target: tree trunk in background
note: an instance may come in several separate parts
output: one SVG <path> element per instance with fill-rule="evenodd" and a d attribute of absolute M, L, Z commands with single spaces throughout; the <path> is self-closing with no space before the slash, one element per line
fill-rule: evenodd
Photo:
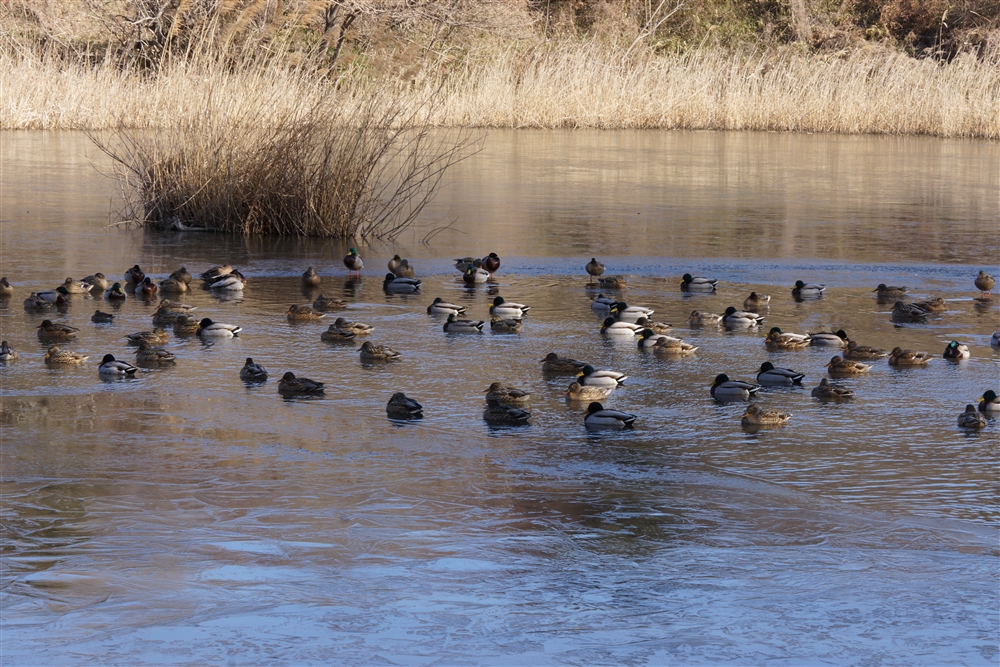
<path fill-rule="evenodd" d="M 790 0 L 790 6 L 792 18 L 793 29 L 795 34 L 796 40 L 808 43 L 812 42 L 812 34 L 809 20 L 804 0 Z"/>

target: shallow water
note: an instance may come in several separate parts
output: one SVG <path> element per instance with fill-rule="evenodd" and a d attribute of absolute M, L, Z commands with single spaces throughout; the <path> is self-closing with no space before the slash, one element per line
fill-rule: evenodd
<path fill-rule="evenodd" d="M 2 664 L 161 663 L 339 663 L 624 664 L 996 664 L 998 650 L 998 423 L 969 435 L 954 426 L 960 409 L 997 384 L 1000 355 L 989 347 L 989 334 L 1000 326 L 1000 300 L 976 301 L 971 278 L 998 258 L 997 144 L 932 140 L 754 134 L 750 133 L 490 133 L 484 151 L 460 166 L 418 230 L 397 245 L 426 281 L 419 296 L 386 296 L 380 282 L 391 246 L 362 247 L 366 278 L 349 282 L 338 243 L 233 239 L 104 229 L 112 187 L 94 175 L 87 139 L 72 133 L 3 133 L 2 268 L 18 292 L 0 307 L 0 330 L 22 356 L 2 369 Z M 185 263 L 193 273 L 229 260 L 251 278 L 241 299 L 225 301 L 197 288 L 182 298 L 205 316 L 245 327 L 238 339 L 211 343 L 170 336 L 177 367 L 144 371 L 133 381 L 101 382 L 95 366 L 105 352 L 130 359 L 123 335 L 149 328 L 154 304 L 131 299 L 117 310 L 114 325 L 93 325 L 88 316 L 108 303 L 82 295 L 54 318 L 82 328 L 72 349 L 92 356 L 79 368 L 47 370 L 34 329 L 44 317 L 22 311 L 24 295 L 98 270 L 115 277 L 136 262 L 157 278 Z M 955 365 L 939 358 L 923 369 L 894 369 L 878 361 L 870 376 L 839 381 L 859 394 L 850 404 L 820 404 L 808 396 L 834 352 L 829 347 L 768 354 L 756 333 L 686 327 L 688 312 L 738 306 L 751 289 L 773 295 L 764 325 L 800 332 L 843 328 L 863 344 L 941 352 L 952 338 L 971 345 L 972 359 Z M 670 360 L 600 336 L 582 266 L 593 253 L 630 279 L 623 298 L 648 307 L 700 350 L 691 358 Z M 462 288 L 449 258 L 492 250 L 504 257 L 495 291 L 533 307 L 520 335 L 446 335 L 424 308 L 436 296 L 468 305 L 472 316 L 486 318 L 490 290 Z M 310 263 L 324 276 L 321 291 L 352 300 L 344 316 L 376 326 L 373 341 L 391 344 L 404 358 L 389 365 L 362 365 L 355 346 L 331 346 L 318 339 L 327 322 L 290 325 L 283 315 L 289 304 L 307 302 L 296 277 Z M 552 350 L 630 375 L 606 403 L 640 415 L 634 432 L 587 434 L 582 408 L 563 399 L 569 378 L 542 376 L 538 360 Z M 794 414 L 783 428 L 747 433 L 738 424 L 744 405 L 713 403 L 707 388 L 720 371 L 748 381 L 765 360 L 806 373 L 805 389 L 766 389 L 757 404 Z M 950 308 L 924 325 L 895 326 L 870 291 L 878 282 L 907 284 L 914 300 L 944 295 Z M 481 420 L 483 390 L 493 379 L 531 390 L 531 426 L 490 429 Z M 274 386 L 285 369 L 328 383 L 323 400 L 282 400 Z M 384 404 L 399 389 L 425 404 L 425 420 L 401 425 L 385 419 Z M 685 296 L 676 285 L 685 270 L 722 279 L 716 295 Z M 272 377 L 260 387 L 241 384 L 237 373 L 247 355 L 267 366 Z M 789 289 L 797 278 L 829 284 L 826 298 L 795 303 Z M 429 228 L 453 221 L 427 245 L 419 243 Z"/>

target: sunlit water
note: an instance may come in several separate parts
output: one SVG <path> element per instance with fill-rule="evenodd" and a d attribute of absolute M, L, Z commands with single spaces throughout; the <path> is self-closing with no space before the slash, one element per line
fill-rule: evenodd
<path fill-rule="evenodd" d="M 21 356 L 2 369 L 2 664 L 172 663 L 517 664 L 990 664 L 998 660 L 999 424 L 972 435 L 956 428 L 957 413 L 1000 380 L 1000 356 L 988 343 L 1000 323 L 1000 299 L 976 302 L 972 279 L 981 267 L 998 274 L 997 144 L 908 139 L 705 133 L 490 133 L 484 151 L 460 166 L 422 224 L 396 246 L 360 247 L 367 264 L 362 282 L 347 281 L 342 244 L 104 230 L 113 189 L 90 165 L 107 166 L 79 134 L 2 134 L 2 269 L 18 292 L 0 306 L 0 330 Z M 134 381 L 102 382 L 95 369 L 103 353 L 132 358 L 122 336 L 149 328 L 154 304 L 131 299 L 115 310 L 100 298 L 74 297 L 66 312 L 37 316 L 21 309 L 26 293 L 98 271 L 117 278 L 135 262 L 158 279 L 184 263 L 193 273 L 228 260 L 251 278 L 242 298 L 226 301 L 197 288 L 183 297 L 201 315 L 245 327 L 238 339 L 209 344 L 170 335 L 178 366 L 141 372 Z M 852 403 L 822 404 L 809 397 L 834 352 L 829 347 L 769 354 L 761 341 L 770 325 L 801 332 L 842 328 L 865 345 L 919 349 L 939 356 L 925 369 L 894 369 L 879 360 L 870 376 L 839 381 L 859 394 Z M 699 349 L 694 357 L 670 360 L 600 336 L 582 266 L 593 254 L 630 279 L 622 298 L 649 307 Z M 533 306 L 520 335 L 447 335 L 425 308 L 435 296 L 468 305 L 470 315 L 485 319 L 492 291 L 459 284 L 450 258 L 493 250 L 504 258 L 493 292 Z M 630 375 L 606 404 L 640 415 L 633 432 L 587 434 L 583 406 L 564 401 L 569 378 L 542 375 L 539 360 L 552 350 Z M 397 364 L 364 365 L 355 346 L 331 346 L 318 337 L 329 322 L 288 324 L 284 311 L 315 296 L 301 293 L 298 276 L 310 263 L 324 276 L 320 291 L 352 301 L 344 316 L 376 326 L 373 341 L 390 344 L 404 356 Z M 707 389 L 718 372 L 749 381 L 766 360 L 807 373 L 804 388 L 766 390 L 756 404 L 794 414 L 785 427 L 748 434 L 739 425 L 744 404 L 715 404 Z M 688 329 L 688 312 L 739 307 L 751 289 L 773 295 L 762 332 Z M 870 291 L 879 282 L 908 285 L 914 300 L 944 295 L 950 308 L 924 325 L 895 326 Z M 490 428 L 482 421 L 483 389 L 495 379 L 532 391 L 530 427 Z M 79 341 L 66 346 L 92 356 L 82 367 L 46 369 L 34 330 L 45 316 L 80 327 Z M 380 279 L 394 250 L 412 259 L 425 282 L 419 296 L 385 296 Z M 323 400 L 282 400 L 275 389 L 286 369 L 327 383 Z M 395 390 L 423 402 L 426 418 L 406 425 L 388 421 L 383 407 Z M 677 284 L 684 271 L 720 278 L 718 294 L 685 296 Z M 796 303 L 789 290 L 797 278 L 829 285 L 826 298 Z M 237 372 L 248 355 L 270 369 L 268 383 L 246 387 Z M 952 338 L 970 345 L 972 358 L 956 365 L 939 357 Z M 96 308 L 117 313 L 113 326 L 89 322 Z M 424 244 L 428 230 L 452 224 Z"/>

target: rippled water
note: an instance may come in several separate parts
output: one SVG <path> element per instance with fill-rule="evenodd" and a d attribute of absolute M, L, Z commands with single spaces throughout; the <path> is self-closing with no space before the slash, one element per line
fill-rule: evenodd
<path fill-rule="evenodd" d="M 363 281 L 347 281 L 340 243 L 256 241 L 104 229 L 112 189 L 93 173 L 86 139 L 73 133 L 0 134 L 3 155 L 2 268 L 18 292 L 0 307 L 0 330 L 22 356 L 2 369 L 2 664 L 160 663 L 341 663 L 680 664 L 996 664 L 998 654 L 999 425 L 968 435 L 954 425 L 959 411 L 999 381 L 1000 355 L 989 347 L 989 334 L 1000 326 L 1000 300 L 977 302 L 971 280 L 980 267 L 997 272 L 996 144 L 930 140 L 701 133 L 551 133 L 491 133 L 483 153 L 463 164 L 418 231 L 398 246 L 426 281 L 419 296 L 385 296 L 379 280 L 393 247 L 361 247 L 368 264 Z M 54 318 L 82 328 L 73 350 L 93 356 L 80 368 L 47 369 L 34 330 L 43 317 L 22 311 L 24 295 L 98 270 L 115 277 L 136 262 L 157 278 L 184 264 L 194 272 L 229 260 L 251 277 L 243 298 L 226 302 L 198 288 L 183 298 L 205 316 L 245 327 L 239 339 L 209 343 L 170 336 L 177 367 L 142 372 L 134 381 L 101 382 L 95 365 L 106 352 L 130 359 L 123 335 L 148 328 L 155 304 L 129 299 L 109 327 L 88 320 L 104 300 L 80 296 Z M 859 393 L 852 403 L 822 405 L 809 397 L 833 353 L 828 347 L 769 354 L 757 333 L 686 328 L 688 312 L 738 306 L 751 289 L 773 295 L 764 325 L 801 332 L 843 328 L 861 343 L 939 353 L 952 338 L 971 345 L 971 360 L 897 371 L 880 360 L 870 376 L 840 381 Z M 630 279 L 623 298 L 649 307 L 699 349 L 694 357 L 668 360 L 600 335 L 582 265 L 593 253 Z M 450 257 L 495 249 L 504 257 L 495 292 L 533 307 L 520 335 L 447 335 L 425 309 L 435 296 L 468 305 L 470 314 L 485 319 L 491 292 L 458 284 Z M 562 398 L 569 379 L 542 376 L 539 361 L 550 350 L 628 373 L 630 379 L 606 403 L 640 415 L 634 432 L 587 434 L 582 408 Z M 362 365 L 355 347 L 320 342 L 325 323 L 288 324 L 287 306 L 308 301 L 296 277 L 311 263 L 324 275 L 321 292 L 351 299 L 346 317 L 375 325 L 374 342 L 390 343 L 404 358 L 390 365 Z M 756 403 L 794 414 L 783 428 L 746 433 L 738 423 L 744 406 L 713 403 L 707 390 L 717 372 L 749 380 L 765 360 L 806 373 L 805 389 L 767 389 Z M 496 379 L 532 391 L 532 424 L 524 428 L 488 428 L 481 419 L 483 388 Z M 914 300 L 944 295 L 950 309 L 925 325 L 896 326 L 869 291 L 879 282 L 909 285 Z M 285 369 L 328 383 L 323 400 L 282 400 L 274 386 Z M 385 401 L 400 390 L 425 404 L 425 420 L 401 425 L 385 419 Z M 684 296 L 676 286 L 685 270 L 722 279 L 718 295 Z M 825 299 L 795 303 L 789 289 L 796 278 L 829 284 Z M 237 374 L 248 355 L 273 374 L 265 385 L 246 387 Z M 427 228 L 454 221 L 454 227 L 421 244 Z"/>

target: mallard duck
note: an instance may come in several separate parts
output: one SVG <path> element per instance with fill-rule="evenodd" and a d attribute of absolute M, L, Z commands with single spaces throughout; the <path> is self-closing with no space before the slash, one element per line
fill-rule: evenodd
<path fill-rule="evenodd" d="M 530 393 L 516 388 L 505 385 L 500 382 L 493 382 L 485 391 L 487 400 L 495 400 L 503 404 L 520 405 L 527 404 L 530 400 Z"/>
<path fill-rule="evenodd" d="M 636 323 L 640 317 L 649 318 L 655 311 L 651 308 L 640 306 L 633 306 L 621 301 L 612 308 L 612 313 L 616 320 L 632 323 Z"/>
<path fill-rule="evenodd" d="M 464 314 L 467 309 L 466 307 L 447 302 L 436 296 L 432 303 L 428 306 L 427 311 L 428 314 L 442 314 L 446 315 L 453 314 L 457 315 Z"/>
<path fill-rule="evenodd" d="M 51 303 L 61 305 L 67 303 L 69 295 L 69 293 L 64 286 L 61 285 L 53 290 L 45 290 L 35 293 L 39 297 Z"/>
<path fill-rule="evenodd" d="M 6 277 L 0 277 L 0 297 L 8 297 L 12 295 L 14 291 L 13 287 L 11 286 Z"/>
<path fill-rule="evenodd" d="M 604 312 L 612 310 L 617 305 L 618 300 L 607 297 L 602 294 L 599 294 L 594 300 L 591 305 L 592 310 L 600 312 Z"/>
<path fill-rule="evenodd" d="M 152 345 L 160 345 L 168 342 L 168 337 L 166 333 L 163 329 L 157 327 L 152 331 L 145 331 L 129 334 L 126 337 L 128 345 L 138 345 L 145 343 Z"/>
<path fill-rule="evenodd" d="M 489 310 L 491 315 L 495 315 L 501 317 L 507 317 L 522 318 L 530 310 L 530 306 L 518 303 L 505 301 L 502 296 L 495 297 Z"/>
<path fill-rule="evenodd" d="M 805 374 L 786 368 L 776 367 L 770 362 L 763 362 L 757 377 L 757 382 L 762 385 L 771 386 L 787 386 L 800 385 Z"/>
<path fill-rule="evenodd" d="M 325 297 L 322 293 L 313 302 L 312 307 L 317 310 L 323 312 L 328 312 L 334 310 L 346 309 L 349 304 L 348 301 L 330 297 Z"/>
<path fill-rule="evenodd" d="M 585 266 L 586 271 L 590 277 L 590 283 L 593 283 L 595 277 L 600 277 L 605 271 L 605 267 L 603 263 L 597 261 L 596 258 L 592 258 Z"/>
<path fill-rule="evenodd" d="M 772 327 L 768 335 L 764 340 L 765 347 L 769 350 L 794 350 L 803 349 L 810 345 L 811 339 L 809 335 L 789 332 L 783 332 L 779 327 Z"/>
<path fill-rule="evenodd" d="M 723 315 L 694 310 L 690 315 L 686 321 L 689 326 L 696 327 L 718 325 L 722 323 Z"/>
<path fill-rule="evenodd" d="M 67 277 L 62 286 L 68 294 L 85 294 L 90 292 L 93 287 L 94 286 L 86 282 L 78 281 L 74 281 L 71 277 Z"/>
<path fill-rule="evenodd" d="M 309 266 L 306 271 L 302 275 L 302 286 L 308 288 L 313 288 L 318 286 L 321 282 L 321 277 L 312 266 Z"/>
<path fill-rule="evenodd" d="M 881 282 L 873 291 L 879 300 L 889 300 L 902 298 L 908 291 L 906 287 L 888 286 Z"/>
<path fill-rule="evenodd" d="M 921 323 L 926 321 L 928 313 L 922 309 L 912 304 L 906 304 L 901 301 L 896 301 L 893 308 L 891 318 L 894 323 Z"/>
<path fill-rule="evenodd" d="M 197 307 L 177 302 L 172 302 L 166 299 L 162 299 L 152 317 L 152 321 L 153 325 L 173 324 L 183 315 L 187 315 L 197 309 Z"/>
<path fill-rule="evenodd" d="M 28 311 L 42 311 L 50 309 L 52 305 L 52 303 L 40 297 L 34 291 L 24 300 L 24 309 Z"/>
<path fill-rule="evenodd" d="M 277 387 L 278 393 L 284 396 L 301 395 L 321 395 L 325 393 L 324 383 L 315 381 L 304 377 L 296 377 L 293 372 L 289 371 L 282 376 Z"/>
<path fill-rule="evenodd" d="M 776 426 L 786 423 L 790 418 L 792 414 L 776 411 L 765 411 L 754 405 L 749 405 L 741 418 L 741 424 L 744 426 Z"/>
<path fill-rule="evenodd" d="M 610 388 L 595 386 L 584 386 L 574 380 L 569 386 L 565 393 L 568 400 L 579 401 L 597 401 L 605 399 L 609 394 L 611 390 Z"/>
<path fill-rule="evenodd" d="M 595 370 L 594 367 L 588 364 L 577 374 L 580 379 L 579 382 L 585 386 L 594 386 L 607 387 L 613 389 L 621 385 L 628 376 L 620 372 L 608 370 Z"/>
<path fill-rule="evenodd" d="M 917 352 L 910 350 L 905 350 L 899 347 L 895 347 L 891 353 L 888 361 L 889 365 L 902 366 L 922 366 L 927 364 L 931 361 L 933 357 L 927 353 Z"/>
<path fill-rule="evenodd" d="M 200 322 L 196 333 L 201 337 L 230 338 L 237 336 L 242 330 L 241 326 L 214 322 L 209 318 L 203 318 Z"/>
<path fill-rule="evenodd" d="M 360 257 L 356 248 L 350 248 L 349 253 L 345 256 L 343 261 L 345 266 L 349 271 L 349 275 L 356 273 L 359 278 L 364 265 L 362 258 Z"/>
<path fill-rule="evenodd" d="M 995 331 L 992 335 L 990 342 L 991 346 L 995 348 L 1000 348 L 1000 331 Z"/>
<path fill-rule="evenodd" d="M 82 282 L 91 285 L 91 290 L 96 289 L 106 289 L 110 284 L 103 273 L 97 272 L 97 273 L 89 275 L 82 279 Z"/>
<path fill-rule="evenodd" d="M 682 281 L 680 285 L 681 290 L 687 292 L 714 292 L 717 288 L 718 280 L 702 277 L 693 277 L 690 273 L 685 273 L 682 277 Z"/>
<path fill-rule="evenodd" d="M 286 312 L 286 316 L 289 322 L 298 321 L 315 321 L 325 317 L 325 313 L 318 311 L 307 305 L 292 305 Z"/>
<path fill-rule="evenodd" d="M 360 354 L 361 359 L 368 360 L 397 360 L 401 358 L 401 355 L 386 345 L 374 345 L 369 341 L 365 341 L 361 347 Z"/>
<path fill-rule="evenodd" d="M 141 283 L 145 278 L 145 274 L 140 268 L 138 264 L 137 264 L 124 273 L 124 283 L 135 285 Z"/>
<path fill-rule="evenodd" d="M 642 327 L 636 324 L 621 321 L 617 321 L 612 317 L 609 316 L 604 320 L 600 329 L 601 334 L 608 335 L 615 335 L 634 336 L 642 330 Z"/>
<path fill-rule="evenodd" d="M 106 354 L 98 368 L 99 375 L 107 377 L 134 377 L 138 368 L 132 364 L 124 361 L 116 360 L 114 356 L 110 354 Z"/>
<path fill-rule="evenodd" d="M 198 334 L 200 327 L 200 321 L 192 316 L 184 314 L 180 314 L 175 321 L 173 329 L 176 336 L 188 336 Z"/>
<path fill-rule="evenodd" d="M 928 313 L 945 312 L 948 307 L 946 301 L 941 297 L 936 298 L 936 299 L 912 303 L 912 305 Z"/>
<path fill-rule="evenodd" d="M 396 293 L 412 293 L 419 292 L 421 281 L 417 279 L 398 277 L 391 273 L 387 273 L 383 282 L 383 290 L 387 292 Z"/>
<path fill-rule="evenodd" d="M 364 323 L 348 321 L 342 317 L 338 317 L 334 323 L 335 327 L 343 331 L 347 331 L 359 336 L 370 335 L 374 329 L 373 326 Z"/>
<path fill-rule="evenodd" d="M 834 356 L 826 366 L 831 376 L 838 376 L 857 375 L 869 372 L 872 367 L 870 365 L 854 361 L 846 360 L 838 356 Z"/>
<path fill-rule="evenodd" d="M 397 253 L 388 261 L 387 265 L 388 271 L 395 274 L 397 269 L 401 265 L 402 261 L 401 257 Z"/>
<path fill-rule="evenodd" d="M 958 416 L 957 423 L 960 428 L 973 429 L 977 429 L 984 428 L 987 424 L 987 420 L 985 416 L 976 411 L 976 407 L 972 404 L 967 404 L 965 411 Z"/>
<path fill-rule="evenodd" d="M 0 362 L 6 362 L 16 360 L 18 356 L 18 354 L 14 348 L 9 345 L 8 341 L 4 340 L 0 344 Z"/>
<path fill-rule="evenodd" d="M 469 266 L 463 274 L 462 277 L 464 283 L 470 285 L 480 284 L 485 283 L 488 279 L 490 274 L 482 268 Z"/>
<path fill-rule="evenodd" d="M 51 346 L 48 350 L 44 358 L 45 363 L 51 365 L 77 365 L 82 363 L 88 359 L 88 356 L 66 350 L 62 350 L 56 346 Z"/>
<path fill-rule="evenodd" d="M 793 299 L 799 300 L 822 297 L 826 287 L 822 284 L 816 284 L 806 283 L 801 280 L 797 280 L 792 290 Z"/>
<path fill-rule="evenodd" d="M 105 290 L 104 294 L 104 298 L 110 301 L 118 301 L 127 299 L 127 295 L 120 283 L 116 282 L 110 287 Z"/>
<path fill-rule="evenodd" d="M 843 348 L 849 344 L 849 339 L 845 331 L 842 329 L 835 332 L 825 332 L 809 333 L 811 346 L 831 346 Z"/>
<path fill-rule="evenodd" d="M 227 263 L 226 265 L 214 266 L 201 274 L 201 279 L 206 282 L 210 282 L 221 277 L 228 275 L 233 272 L 233 267 Z"/>
<path fill-rule="evenodd" d="M 560 357 L 554 352 L 550 352 L 542 361 L 542 372 L 557 374 L 569 374 L 576 375 L 581 372 L 587 364 L 583 362 L 570 358 Z"/>
<path fill-rule="evenodd" d="M 159 286 L 160 291 L 167 293 L 185 293 L 188 289 L 188 284 L 181 280 L 172 278 L 168 278 L 160 281 Z"/>
<path fill-rule="evenodd" d="M 657 354 L 676 355 L 685 355 L 694 353 L 699 348 L 678 338 L 667 336 L 661 336 L 651 348 L 653 352 Z"/>
<path fill-rule="evenodd" d="M 258 363 L 254 362 L 252 358 L 248 357 L 244 365 L 241 369 L 239 375 L 244 382 L 253 383 L 266 381 L 268 374 L 265 368 Z"/>
<path fill-rule="evenodd" d="M 457 319 L 454 314 L 450 314 L 443 326 L 443 331 L 451 333 L 481 333 L 485 323 L 484 321 L 465 319 Z"/>
<path fill-rule="evenodd" d="M 987 390 L 979 400 L 978 410 L 981 412 L 996 412 L 1000 411 L 1000 397 L 992 390 Z"/>
<path fill-rule="evenodd" d="M 230 273 L 212 279 L 207 285 L 208 289 L 215 291 L 242 291 L 247 283 L 245 276 L 237 270 L 233 269 Z"/>
<path fill-rule="evenodd" d="M 484 269 L 489 272 L 491 277 L 500 267 L 501 262 L 499 257 L 496 253 L 492 252 L 483 258 L 481 264 Z"/>
<path fill-rule="evenodd" d="M 481 268 L 482 263 L 480 259 L 471 257 L 463 257 L 455 260 L 455 269 L 464 274 L 470 267 L 475 268 Z"/>
<path fill-rule="evenodd" d="M 620 430 L 633 428 L 634 421 L 637 419 L 637 415 L 616 410 L 607 409 L 599 402 L 594 401 L 588 407 L 587 414 L 584 419 L 585 426 L 589 429 L 602 430 Z"/>
<path fill-rule="evenodd" d="M 970 352 L 968 346 L 960 344 L 956 341 L 951 341 L 946 347 L 942 356 L 946 359 L 955 360 L 962 360 L 970 358 Z"/>
<path fill-rule="evenodd" d="M 612 276 L 598 278 L 598 283 L 600 287 L 607 289 L 621 289 L 627 286 L 626 278 L 622 275 L 614 275 Z"/>
<path fill-rule="evenodd" d="M 637 326 L 650 329 L 657 334 L 666 334 L 672 331 L 672 327 L 670 324 L 659 322 L 655 322 L 646 317 L 640 317 L 635 322 Z"/>
<path fill-rule="evenodd" d="M 330 343 L 352 343 L 352 344 L 357 335 L 353 332 L 344 330 L 337 327 L 335 323 L 329 326 L 328 330 L 321 333 L 320 337 L 322 341 Z"/>
<path fill-rule="evenodd" d="M 738 311 L 735 307 L 731 306 L 726 309 L 722 322 L 726 327 L 733 328 L 752 328 L 757 326 L 764 321 L 764 316 L 748 311 Z"/>
<path fill-rule="evenodd" d="M 657 341 L 669 337 L 661 334 L 657 334 L 651 329 L 645 328 L 640 330 L 635 334 L 638 338 L 637 343 L 638 349 L 651 348 L 656 345 Z"/>
<path fill-rule="evenodd" d="M 176 360 L 174 355 L 170 352 L 161 348 L 151 346 L 148 342 L 142 341 L 136 351 L 136 363 L 141 366 L 165 366 L 174 365 Z"/>
<path fill-rule="evenodd" d="M 79 331 L 79 329 L 71 326 L 59 323 L 54 323 L 46 318 L 37 328 L 37 332 L 38 338 L 42 341 L 66 341 L 74 339 Z"/>
<path fill-rule="evenodd" d="M 721 401 L 749 400 L 753 396 L 760 391 L 762 386 L 737 380 L 730 380 L 726 374 L 719 374 L 715 379 L 713 384 L 710 389 L 711 398 Z"/>
<path fill-rule="evenodd" d="M 491 329 L 494 333 L 515 334 L 520 333 L 523 323 L 522 319 L 512 318 L 506 318 L 493 316 L 490 322 Z"/>
<path fill-rule="evenodd" d="M 853 391 L 830 383 L 827 378 L 823 378 L 818 386 L 811 391 L 811 396 L 820 400 L 844 400 L 853 398 L 855 394 Z"/>
<path fill-rule="evenodd" d="M 496 400 L 489 399 L 483 414 L 483 419 L 487 424 L 495 426 L 516 426 L 527 425 L 530 418 L 530 413 L 522 409 L 512 406 L 503 404 Z"/>
<path fill-rule="evenodd" d="M 177 270 L 170 274 L 169 279 L 174 280 L 180 281 L 189 286 L 193 279 L 192 273 L 191 275 L 183 265 L 181 268 Z"/>
<path fill-rule="evenodd" d="M 850 341 L 847 347 L 842 354 L 845 359 L 854 360 L 875 360 L 889 356 L 889 352 L 880 349 L 867 346 L 863 346 L 854 341 Z"/>
<path fill-rule="evenodd" d="M 410 264 L 408 259 L 403 258 L 393 273 L 397 277 L 413 279 L 415 276 L 415 270 Z"/>
<path fill-rule="evenodd" d="M 759 294 L 754 291 L 753 290 L 743 303 L 743 309 L 747 311 L 757 311 L 763 308 L 769 307 L 770 295 Z"/>
<path fill-rule="evenodd" d="M 423 417 L 422 410 L 422 405 L 416 401 L 408 397 L 402 392 L 395 392 L 386 405 L 386 412 L 389 418 L 399 420 L 420 419 Z"/>
<path fill-rule="evenodd" d="M 134 289 L 134 294 L 146 297 L 156 296 L 159 288 L 149 277 L 145 277 L 142 282 L 137 285 Z"/>
<path fill-rule="evenodd" d="M 995 285 L 995 281 L 994 278 L 983 270 L 981 270 L 976 278 L 974 282 L 977 289 L 979 289 L 982 298 L 989 298 L 992 290 Z"/>

